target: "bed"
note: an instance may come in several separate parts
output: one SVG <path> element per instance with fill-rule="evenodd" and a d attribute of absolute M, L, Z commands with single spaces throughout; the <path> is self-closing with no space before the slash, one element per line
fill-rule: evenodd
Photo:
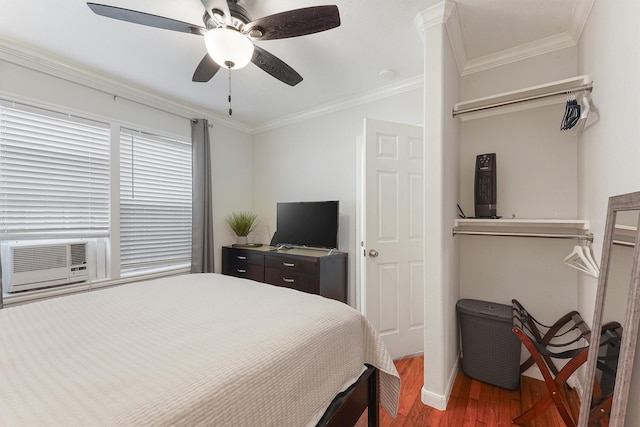
<path fill-rule="evenodd" d="M 400 385 L 398 374 L 378 335 L 362 315 L 345 304 L 318 296 L 219 274 L 192 274 L 140 282 L 32 303 L 0 310 L 0 425 L 77 426 L 98 425 L 279 426 L 345 425 L 340 413 L 351 405 L 361 412 L 362 389 L 366 393 L 371 415 L 377 415 L 377 398 L 391 416 L 396 416 Z"/>

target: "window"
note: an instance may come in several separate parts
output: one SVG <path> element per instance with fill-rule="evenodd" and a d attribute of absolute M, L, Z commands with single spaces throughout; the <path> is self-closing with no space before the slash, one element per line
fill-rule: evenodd
<path fill-rule="evenodd" d="M 109 151 L 110 141 L 109 126 L 106 124 L 4 101 L 0 101 L 0 239 L 38 239 L 56 237 L 104 237 L 109 235 Z"/>
<path fill-rule="evenodd" d="M 101 280 L 188 268 L 191 262 L 192 187 L 191 142 L 125 129 L 113 136 L 112 125 L 66 114 L 0 100 L 0 241 L 89 238 L 93 246 L 93 279 Z M 119 231 L 109 228 L 112 222 L 119 225 L 120 246 L 108 244 Z M 110 157 L 114 152 L 119 154 L 120 171 L 113 167 L 119 163 Z M 111 188 L 119 188 L 120 194 L 111 196 Z M 111 206 L 119 198 L 120 209 Z"/>
<path fill-rule="evenodd" d="M 191 143 L 121 128 L 120 137 L 120 255 L 121 271 L 123 275 L 160 268 L 176 268 L 189 266 L 191 261 L 192 187 L 192 176 Z"/>

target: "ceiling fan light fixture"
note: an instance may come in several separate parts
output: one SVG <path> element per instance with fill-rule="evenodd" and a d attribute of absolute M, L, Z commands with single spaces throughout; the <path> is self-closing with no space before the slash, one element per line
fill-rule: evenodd
<path fill-rule="evenodd" d="M 222 67 L 233 69 L 240 69 L 247 65 L 251 60 L 254 50 L 254 45 L 247 37 L 234 28 L 228 27 L 224 28 L 215 28 L 208 31 L 204 37 L 206 47 L 209 54 L 214 61 Z"/>

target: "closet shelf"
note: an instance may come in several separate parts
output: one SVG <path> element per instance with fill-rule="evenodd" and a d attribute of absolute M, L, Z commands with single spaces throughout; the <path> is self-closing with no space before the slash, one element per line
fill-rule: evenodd
<path fill-rule="evenodd" d="M 454 117 L 459 115 L 462 120 L 475 119 L 543 106 L 557 104 L 566 102 L 566 94 L 570 91 L 582 92 L 592 90 L 592 83 L 589 75 L 583 75 L 523 89 L 457 103 L 454 105 L 452 113 Z"/>
<path fill-rule="evenodd" d="M 614 230 L 613 243 L 619 245 L 633 247 L 635 246 L 635 241 L 637 233 L 637 227 L 633 226 L 621 225 L 616 225 Z"/>
<path fill-rule="evenodd" d="M 471 235 L 494 236 L 524 237 L 557 238 L 571 239 L 593 241 L 593 236 L 589 231 L 589 220 L 567 219 L 457 219 L 454 224 L 453 231 L 453 235 Z"/>

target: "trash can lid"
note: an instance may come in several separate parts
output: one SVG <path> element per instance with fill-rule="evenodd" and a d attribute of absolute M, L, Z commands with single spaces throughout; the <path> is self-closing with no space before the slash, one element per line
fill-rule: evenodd
<path fill-rule="evenodd" d="M 474 315 L 483 315 L 489 317 L 494 317 L 511 320 L 512 316 L 512 306 L 493 302 L 471 299 L 462 299 L 457 301 L 457 309 L 461 312 Z"/>

